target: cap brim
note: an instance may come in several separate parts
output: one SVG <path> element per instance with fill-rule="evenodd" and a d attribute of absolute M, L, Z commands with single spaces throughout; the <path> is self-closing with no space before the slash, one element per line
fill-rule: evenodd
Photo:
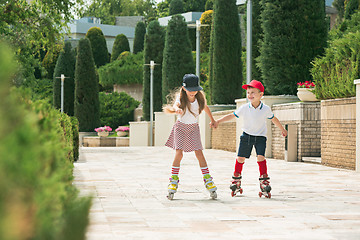
<path fill-rule="evenodd" d="M 193 91 L 200 91 L 204 89 L 200 86 L 195 86 L 197 87 L 184 87 L 185 89 L 192 92 Z"/>
<path fill-rule="evenodd" d="M 246 90 L 247 90 L 247 87 L 251 85 L 246 84 L 241 87 Z"/>

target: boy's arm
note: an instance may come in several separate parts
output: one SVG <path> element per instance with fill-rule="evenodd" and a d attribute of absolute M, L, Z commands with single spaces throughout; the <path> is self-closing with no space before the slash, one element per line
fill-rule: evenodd
<path fill-rule="evenodd" d="M 222 122 L 230 121 L 231 119 L 235 118 L 235 117 L 234 113 L 231 113 L 222 117 L 216 121 L 216 126 Z"/>
<path fill-rule="evenodd" d="M 282 134 L 282 136 L 286 137 L 287 136 L 287 132 L 282 125 L 278 119 L 279 118 L 274 117 L 270 120 L 281 130 Z"/>

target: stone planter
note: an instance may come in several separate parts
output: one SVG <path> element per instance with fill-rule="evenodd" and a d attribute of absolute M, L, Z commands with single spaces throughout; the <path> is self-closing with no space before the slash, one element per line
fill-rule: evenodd
<path fill-rule="evenodd" d="M 99 132 L 97 133 L 99 137 L 107 137 L 109 134 L 109 132 L 105 131 L 101 132 Z"/>
<path fill-rule="evenodd" d="M 300 100 L 304 102 L 311 102 L 320 101 L 318 100 L 317 100 L 315 95 L 312 91 L 315 89 L 313 88 L 298 88 L 297 95 Z"/>
<path fill-rule="evenodd" d="M 128 132 L 122 131 L 118 131 L 117 134 L 118 137 L 124 137 L 128 135 Z"/>

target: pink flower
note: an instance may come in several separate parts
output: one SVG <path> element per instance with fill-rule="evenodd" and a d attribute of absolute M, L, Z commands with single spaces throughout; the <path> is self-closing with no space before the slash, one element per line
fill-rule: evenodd
<path fill-rule="evenodd" d="M 310 81 L 307 81 L 303 82 L 298 82 L 297 84 L 298 88 L 313 88 L 315 87 L 315 83 Z"/>
<path fill-rule="evenodd" d="M 112 130 L 112 128 L 108 126 L 104 126 L 104 127 L 95 128 L 94 130 L 97 132 L 111 132 Z"/>
<path fill-rule="evenodd" d="M 128 132 L 129 131 L 129 127 L 125 126 L 120 126 L 114 131 L 119 132 L 120 131 L 124 132 Z"/>

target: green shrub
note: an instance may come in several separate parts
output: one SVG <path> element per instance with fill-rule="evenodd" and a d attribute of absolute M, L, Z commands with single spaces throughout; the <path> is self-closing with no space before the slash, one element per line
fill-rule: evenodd
<path fill-rule="evenodd" d="M 208 10 L 202 14 L 200 19 L 201 23 L 202 24 L 206 24 L 210 26 L 202 26 L 200 30 L 200 48 L 201 52 L 209 52 L 210 36 L 212 22 L 213 10 Z"/>
<path fill-rule="evenodd" d="M 107 93 L 100 92 L 99 96 L 100 102 L 100 114 L 101 126 L 105 125 L 109 126 L 114 130 L 119 126 L 124 125 L 128 125 L 130 121 L 134 121 L 134 110 L 140 103 L 124 92 L 119 93 L 115 92 L 110 94 L 105 94 Z"/>
<path fill-rule="evenodd" d="M 78 47 L 78 51 L 76 59 L 75 74 L 75 93 L 74 110 L 74 114 L 77 118 L 79 122 L 79 130 L 82 132 L 93 131 L 93 129 L 99 126 L 100 122 L 99 91 L 99 85 L 98 78 L 96 74 L 94 62 L 89 39 L 85 38 L 79 41 Z"/>
<path fill-rule="evenodd" d="M 146 32 L 146 26 L 144 22 L 141 21 L 137 23 L 135 30 L 135 34 L 133 46 L 133 53 L 136 54 L 144 50 L 144 39 Z"/>
<path fill-rule="evenodd" d="M 142 83 L 144 63 L 143 52 L 139 52 L 138 54 L 132 54 L 128 52 L 124 52 L 119 56 L 118 60 L 112 62 L 98 69 L 99 79 L 100 84 L 104 86 L 112 86 L 115 84 L 125 84 Z"/>
<path fill-rule="evenodd" d="M 63 47 L 63 46 L 59 44 L 55 46 L 54 49 L 49 50 L 46 54 L 42 62 L 42 66 L 46 69 L 47 73 L 46 74 L 46 78 L 51 79 L 53 78 L 54 70 L 56 65 L 57 59 Z"/>
<path fill-rule="evenodd" d="M 74 79 L 75 69 L 75 56 L 71 46 L 71 42 L 66 42 L 63 51 L 61 51 L 56 64 L 53 77 L 53 102 L 55 108 L 60 109 L 61 107 L 61 74 L 65 74 L 64 87 L 64 112 L 71 116 L 75 115 L 74 114 L 74 95 L 75 83 Z"/>
<path fill-rule="evenodd" d="M 315 59 L 311 73 L 315 82 L 316 87 L 315 90 L 316 97 L 319 99 L 323 99 L 342 98 L 351 97 L 356 95 L 355 88 L 353 81 L 360 78 L 360 32 L 348 33 L 342 38 L 333 41 L 325 51 L 325 56 Z"/>
<path fill-rule="evenodd" d="M 73 147 L 69 145 L 70 138 L 65 131 L 68 127 L 61 127 L 69 124 L 66 115 L 62 115 L 45 101 L 39 101 L 32 103 L 28 89 L 17 89 L 9 93 L 9 79 L 13 65 L 6 47 L 0 44 L 0 116 L 0 133 L 0 160 L 0 239 L 10 239 L 14 240 L 29 239 L 64 240 L 84 240 L 91 201 L 87 198 L 79 198 L 77 189 L 72 185 L 72 163 L 69 151 Z"/>
<path fill-rule="evenodd" d="M 73 157 L 74 161 L 77 161 L 79 157 L 79 123 L 77 119 L 77 118 L 72 116 L 71 119 L 72 130 L 73 138 Z"/>
<path fill-rule="evenodd" d="M 171 0 L 169 7 L 169 13 L 170 17 L 172 15 L 184 13 L 184 5 L 183 0 Z"/>
<path fill-rule="evenodd" d="M 154 112 L 162 111 L 162 66 L 164 45 L 165 37 L 165 32 L 156 19 L 148 24 L 147 32 L 145 36 L 144 57 L 144 62 L 148 65 L 152 59 L 157 65 L 154 67 L 153 76 L 153 108 Z M 148 121 L 150 120 L 150 66 L 144 67 L 143 80 L 143 97 L 142 101 L 143 107 L 143 118 Z"/>
<path fill-rule="evenodd" d="M 195 72 L 195 65 L 192 56 L 191 48 L 191 44 L 189 39 L 187 27 L 184 17 L 180 15 L 175 15 L 171 17 L 168 23 L 165 40 L 165 44 L 163 56 L 162 71 L 162 93 L 163 103 L 166 103 L 166 96 L 172 91 L 182 85 L 182 79 L 185 74 Z"/>
<path fill-rule="evenodd" d="M 92 53 L 95 64 L 97 68 L 106 64 L 109 63 L 109 53 L 107 47 L 106 40 L 102 31 L 99 27 L 91 27 L 86 34 L 86 38 L 90 39 L 91 45 Z"/>
<path fill-rule="evenodd" d="M 111 62 L 115 61 L 118 59 L 119 55 L 125 51 L 130 51 L 130 48 L 128 39 L 124 34 L 120 34 L 116 36 L 113 47 L 112 52 L 111 58 Z"/>

